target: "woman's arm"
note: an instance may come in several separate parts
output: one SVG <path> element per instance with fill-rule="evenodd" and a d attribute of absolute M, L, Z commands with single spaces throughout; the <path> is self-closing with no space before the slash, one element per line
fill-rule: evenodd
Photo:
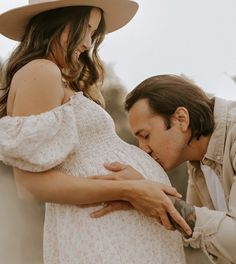
<path fill-rule="evenodd" d="M 85 204 L 116 200 L 124 200 L 128 185 L 121 181 L 109 181 L 105 180 L 97 181 L 80 177 L 74 177 L 57 170 L 51 170 L 44 172 L 28 172 L 14 168 L 14 174 L 19 197 L 22 199 L 31 200 L 35 200 L 41 202 L 50 202 L 64 204 Z"/>
<path fill-rule="evenodd" d="M 72 204 L 79 205 L 97 203 L 107 201 L 117 201 L 117 200 L 129 202 L 131 203 L 133 207 L 148 216 L 154 217 L 161 220 L 164 225 L 167 229 L 171 229 L 171 225 L 168 218 L 167 213 L 169 213 L 175 221 L 177 223 L 190 235 L 191 234 L 191 230 L 175 208 L 170 200 L 164 192 L 168 192 L 174 195 L 176 194 L 176 190 L 170 186 L 166 186 L 156 182 L 144 180 L 107 180 L 103 179 L 97 180 L 86 178 L 70 176 L 58 170 L 51 170 L 44 172 L 36 172 L 38 173 L 24 171 L 14 168 L 14 174 L 19 195 L 24 199 L 36 200 L 42 202 L 50 202 L 64 204 Z M 126 178 L 127 173 L 127 169 L 122 172 L 118 172 Z M 112 178 L 113 172 L 107 176 Z M 105 177 L 104 175 L 100 177 Z"/>
<path fill-rule="evenodd" d="M 121 201 L 117 201 L 114 203 L 107 203 L 104 208 L 100 209 L 92 214 L 92 217 L 100 217 L 117 210 L 124 210 L 131 209 L 132 207 L 140 211 L 146 215 L 156 218 L 158 221 L 164 225 L 166 229 L 173 229 L 173 225 L 171 223 L 170 219 L 171 217 L 179 227 L 179 229 L 182 229 L 188 236 L 192 234 L 192 230 L 178 211 L 174 206 L 170 198 L 173 197 L 180 198 L 181 196 L 175 188 L 154 181 L 144 180 L 143 176 L 129 165 L 118 163 L 120 162 L 112 162 L 114 163 L 104 165 L 109 170 L 114 172 L 104 176 L 94 176 L 90 178 L 98 180 L 123 181 L 127 186 L 127 190 L 124 197 L 125 203 Z"/>
<path fill-rule="evenodd" d="M 102 181 L 98 183 L 91 180 L 78 177 L 74 177 L 52 169 L 44 172 L 36 173 L 14 168 L 14 174 L 20 197 L 27 199 L 31 199 L 43 202 L 50 202 L 76 204 L 90 203 L 116 199 L 123 199 L 123 188 L 125 185 L 120 186 L 121 183 L 110 182 Z M 20 69 L 14 76 L 11 84 L 11 88 L 15 93 L 14 103 L 11 111 L 13 116 L 24 116 L 37 115 L 41 113 L 49 111 L 54 108 L 61 105 L 64 100 L 64 89 L 62 85 L 60 69 L 53 63 L 47 60 L 41 60 L 32 61 Z"/>

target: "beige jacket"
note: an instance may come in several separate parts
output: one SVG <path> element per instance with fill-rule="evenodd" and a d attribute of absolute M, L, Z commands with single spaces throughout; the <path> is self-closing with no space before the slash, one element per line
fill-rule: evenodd
<path fill-rule="evenodd" d="M 219 179 L 224 191 L 228 212 L 215 211 L 213 204 L 208 191 L 204 176 L 200 167 L 200 162 L 189 162 L 188 166 L 189 170 L 189 180 L 187 194 L 187 202 L 196 206 L 196 214 L 197 218 L 195 228 L 191 239 L 184 239 L 185 244 L 195 248 L 201 248 L 206 253 L 213 263 L 217 263 L 218 259 L 222 258 L 226 261 L 223 263 L 236 263 L 236 175 L 236 102 L 228 101 L 219 98 L 215 98 L 214 116 L 215 120 L 215 129 L 210 139 L 207 151 L 202 163 L 211 167 L 215 172 Z"/>

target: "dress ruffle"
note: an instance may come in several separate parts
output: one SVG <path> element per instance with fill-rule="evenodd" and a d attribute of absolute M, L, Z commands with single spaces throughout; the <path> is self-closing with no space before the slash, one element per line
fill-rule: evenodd
<path fill-rule="evenodd" d="M 6 116 L 0 119 L 0 160 L 6 164 L 24 170 L 36 172 L 45 171 L 55 167 L 66 160 L 67 156 L 75 152 L 75 148 L 79 143 L 76 121 L 73 108 L 70 102 L 65 104 L 47 112 L 37 115 L 14 117 Z"/>

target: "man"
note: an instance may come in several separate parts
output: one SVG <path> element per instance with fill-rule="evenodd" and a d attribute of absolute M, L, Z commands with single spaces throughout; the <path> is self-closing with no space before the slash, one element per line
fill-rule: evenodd
<path fill-rule="evenodd" d="M 168 171 L 188 160 L 189 174 L 189 179 L 186 202 L 195 206 L 195 217 L 191 216 L 191 221 L 194 221 L 194 231 L 191 237 L 185 240 L 185 244 L 197 248 L 201 248 L 213 261 L 221 257 L 232 263 L 236 263 L 236 164 L 236 102 L 228 101 L 218 98 L 209 98 L 199 87 L 180 77 L 172 75 L 160 75 L 146 80 L 130 93 L 126 100 L 126 108 L 129 112 L 129 120 L 131 128 L 138 140 L 141 148 L 148 153 Z M 182 204 L 176 206 L 190 210 Z"/>
<path fill-rule="evenodd" d="M 195 248 L 201 248 L 214 263 L 219 259 L 224 259 L 224 263 L 236 263 L 236 183 L 235 179 L 236 169 L 236 102 L 228 101 L 218 98 L 209 98 L 200 88 L 188 81 L 178 76 L 170 75 L 161 75 L 147 79 L 135 88 L 126 98 L 126 109 L 128 113 L 129 121 L 132 131 L 139 141 L 139 146 L 148 153 L 167 171 L 171 170 L 184 162 L 188 160 L 189 179 L 186 202 L 177 198 L 170 197 L 176 208 L 193 230 L 192 236 L 183 236 L 185 244 Z M 94 213 L 99 217 L 115 210 L 127 209 L 127 204 L 123 206 L 121 202 L 117 204 L 109 203 L 102 209 Z M 109 169 L 117 172 L 126 168 L 124 164 L 115 163 L 110 165 Z M 155 194 L 150 190 L 148 195 L 153 198 Z M 179 227 L 172 221 L 173 225 L 181 231 Z M 134 175 L 129 177 L 126 179 L 135 179 Z"/>

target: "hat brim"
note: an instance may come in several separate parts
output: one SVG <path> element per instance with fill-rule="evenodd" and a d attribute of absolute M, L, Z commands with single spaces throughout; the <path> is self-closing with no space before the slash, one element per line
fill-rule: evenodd
<path fill-rule="evenodd" d="M 128 23 L 133 17 L 136 13 L 138 9 L 138 4 L 131 0 L 58 0 L 60 1 L 55 1 L 29 5 L 13 9 L 6 12 L 0 15 L 0 33 L 8 38 L 18 41 L 20 41 L 22 37 L 24 31 L 27 24 L 32 17 L 42 12 L 53 9 L 71 6 L 92 6 L 100 8 L 104 11 L 104 17 L 106 25 L 106 33 L 112 32 L 122 27 Z"/>

